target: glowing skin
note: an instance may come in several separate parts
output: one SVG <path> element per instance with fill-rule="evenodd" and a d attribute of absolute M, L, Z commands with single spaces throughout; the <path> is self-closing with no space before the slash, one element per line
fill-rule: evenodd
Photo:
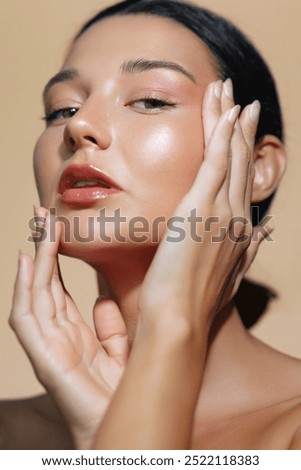
<path fill-rule="evenodd" d="M 82 235 L 85 229 L 86 217 L 99 215 L 99 209 L 105 207 L 107 215 L 112 215 L 115 209 L 120 208 L 122 214 L 128 217 L 143 216 L 150 221 L 159 216 L 171 216 L 177 204 L 191 186 L 203 157 L 202 119 L 201 114 L 202 96 L 207 85 L 217 77 L 211 55 L 198 37 L 184 27 L 166 19 L 137 15 L 134 29 L 131 16 L 110 18 L 94 25 L 74 44 L 61 70 L 76 69 L 79 76 L 53 85 L 46 94 L 45 109 L 48 114 L 59 108 L 77 108 L 78 112 L 68 110 L 49 123 L 36 145 L 34 160 L 36 178 L 42 206 L 56 206 L 59 215 L 71 216 L 80 214 Z M 111 197 L 99 200 L 96 204 L 81 211 L 62 202 L 57 191 L 58 182 L 63 171 L 69 164 L 90 164 L 106 173 L 122 187 L 123 191 Z M 132 73 L 122 73 L 121 67 L 126 61 L 140 59 L 175 62 L 195 77 L 195 82 L 180 71 L 164 68 Z M 91 245 L 74 243 L 63 250 L 69 254 L 88 259 L 90 253 L 103 247 L 100 240 Z M 145 110 L 144 97 L 168 101 L 172 105 Z"/>

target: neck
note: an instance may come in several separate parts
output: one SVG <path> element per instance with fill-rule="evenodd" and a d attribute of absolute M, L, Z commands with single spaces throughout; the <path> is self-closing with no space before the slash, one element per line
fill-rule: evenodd
<path fill-rule="evenodd" d="M 197 408 L 197 413 L 204 419 L 205 415 L 210 422 L 210 416 L 216 416 L 220 407 L 220 417 L 226 412 L 231 413 L 231 405 L 237 412 L 239 402 L 244 410 L 252 405 L 252 394 L 254 390 L 253 380 L 260 368 L 259 358 L 254 347 L 255 339 L 245 330 L 234 304 L 230 305 L 220 313 L 213 324 L 209 338 L 205 370 Z M 145 275 L 153 257 L 150 253 L 140 254 L 135 260 L 133 253 L 129 252 L 124 256 L 118 258 L 118 265 L 112 266 L 112 263 L 102 263 L 98 276 L 100 291 L 108 293 L 116 302 L 123 315 L 128 332 L 130 344 L 132 344 L 134 338 L 138 313 L 138 303 L 139 295 Z M 219 400 L 223 389 L 224 401 Z M 106 285 L 104 289 L 104 278 Z M 230 406 L 225 406 L 226 402 Z"/>
<path fill-rule="evenodd" d="M 128 250 L 118 256 L 118 262 L 114 264 L 108 260 L 108 263 L 102 259 L 101 266 L 93 265 L 97 272 L 98 280 L 99 292 L 107 295 L 115 300 L 123 316 L 127 330 L 130 344 L 132 344 L 135 333 L 138 314 L 138 301 L 141 288 L 144 278 L 153 258 L 154 253 L 149 250 L 141 250 L 138 254 L 136 250 Z"/>

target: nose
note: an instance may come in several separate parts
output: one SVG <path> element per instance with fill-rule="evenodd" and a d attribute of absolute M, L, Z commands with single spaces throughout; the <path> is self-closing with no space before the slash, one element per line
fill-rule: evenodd
<path fill-rule="evenodd" d="M 111 135 L 109 123 L 107 118 L 105 118 L 104 114 L 98 110 L 84 104 L 73 116 L 69 118 L 65 126 L 64 133 L 64 142 L 67 148 L 73 153 L 79 149 L 85 147 L 95 147 L 104 150 L 110 146 L 111 142 Z"/>

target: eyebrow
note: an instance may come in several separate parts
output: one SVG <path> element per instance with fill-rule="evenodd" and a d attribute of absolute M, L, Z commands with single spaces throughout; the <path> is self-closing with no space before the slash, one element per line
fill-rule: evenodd
<path fill-rule="evenodd" d="M 45 99 L 49 91 L 55 84 L 67 81 L 74 80 L 74 79 L 79 77 L 79 73 L 77 69 L 73 68 L 68 68 L 70 69 L 66 69 L 59 72 L 55 75 L 49 80 L 44 88 L 43 93 L 43 98 Z"/>
<path fill-rule="evenodd" d="M 150 60 L 139 58 L 138 59 L 126 61 L 121 66 L 121 72 L 124 74 L 132 74 L 139 73 L 159 68 L 163 68 L 179 72 L 191 80 L 195 84 L 197 84 L 197 81 L 191 72 L 187 71 L 184 67 L 177 63 L 168 61 L 154 60 Z"/>
<path fill-rule="evenodd" d="M 187 71 L 183 66 L 174 62 L 157 60 L 150 60 L 139 58 L 134 60 L 130 60 L 123 63 L 120 68 L 122 74 L 130 74 L 140 73 L 154 69 L 163 68 L 171 70 L 178 72 L 182 74 L 188 78 L 195 84 L 197 84 L 197 81 L 191 72 Z M 47 83 L 43 91 L 43 96 L 44 101 L 49 91 L 55 84 L 67 81 L 71 81 L 79 77 L 80 75 L 78 70 L 72 67 L 71 68 L 63 70 L 54 75 Z"/>

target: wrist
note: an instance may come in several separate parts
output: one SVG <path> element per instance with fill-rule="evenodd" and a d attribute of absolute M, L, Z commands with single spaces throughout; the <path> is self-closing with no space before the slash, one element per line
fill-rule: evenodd
<path fill-rule="evenodd" d="M 74 445 L 74 449 L 79 450 L 88 450 L 92 449 L 99 426 L 99 422 L 97 425 L 92 426 L 88 429 L 70 428 L 70 432 Z"/>
<path fill-rule="evenodd" d="M 187 350 L 191 353 L 194 351 L 198 354 L 206 347 L 211 326 L 210 322 L 206 319 L 200 318 L 195 319 L 196 315 L 186 314 L 182 311 L 176 310 L 172 310 L 169 308 L 158 312 L 142 312 L 138 315 L 138 319 L 135 337 L 133 346 L 141 344 L 145 347 L 147 345 L 161 351 L 168 350 L 182 351 Z"/>

